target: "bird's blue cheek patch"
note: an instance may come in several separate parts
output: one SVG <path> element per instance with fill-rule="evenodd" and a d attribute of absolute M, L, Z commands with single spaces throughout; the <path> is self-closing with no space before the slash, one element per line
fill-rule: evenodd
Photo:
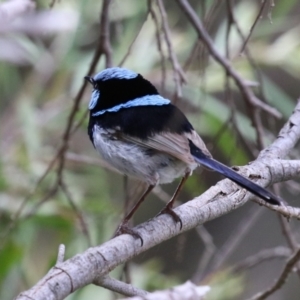
<path fill-rule="evenodd" d="M 93 90 L 90 101 L 88 106 L 89 110 L 90 110 L 94 109 L 97 104 L 98 101 L 100 97 L 100 91 L 98 90 Z"/>

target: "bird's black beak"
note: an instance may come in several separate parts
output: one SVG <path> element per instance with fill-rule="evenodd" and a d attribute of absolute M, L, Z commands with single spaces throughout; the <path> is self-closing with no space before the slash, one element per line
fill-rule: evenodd
<path fill-rule="evenodd" d="M 94 79 L 93 78 L 89 76 L 85 76 L 84 79 L 86 80 L 94 86 Z"/>

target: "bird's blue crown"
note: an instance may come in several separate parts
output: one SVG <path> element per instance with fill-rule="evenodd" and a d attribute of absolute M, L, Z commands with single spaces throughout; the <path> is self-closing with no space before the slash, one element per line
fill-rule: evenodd
<path fill-rule="evenodd" d="M 128 69 L 118 67 L 114 67 L 112 68 L 108 68 L 100 72 L 93 77 L 94 81 L 104 81 L 112 79 L 132 79 L 137 77 L 138 75 L 137 73 Z"/>
<path fill-rule="evenodd" d="M 106 69 L 100 72 L 93 77 L 92 80 L 94 87 L 88 107 L 92 116 L 100 116 L 107 112 L 117 112 L 122 109 L 127 108 L 141 106 L 158 106 L 170 104 L 170 101 L 160 96 L 154 86 L 140 75 L 130 70 L 123 68 L 115 67 Z"/>

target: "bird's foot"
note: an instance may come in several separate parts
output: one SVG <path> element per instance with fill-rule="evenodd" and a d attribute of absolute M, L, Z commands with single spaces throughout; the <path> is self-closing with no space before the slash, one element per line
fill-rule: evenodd
<path fill-rule="evenodd" d="M 181 230 L 183 225 L 182 222 L 181 218 L 178 215 L 172 208 L 173 207 L 168 205 L 163 209 L 162 209 L 160 213 L 156 216 L 158 216 L 162 214 L 168 214 L 172 217 L 175 222 L 180 224 L 180 230 Z"/>
<path fill-rule="evenodd" d="M 141 236 L 137 231 L 133 229 L 128 226 L 127 222 L 122 222 L 118 227 L 113 237 L 120 236 L 118 235 L 124 234 L 128 234 L 132 236 L 136 239 L 140 239 L 141 243 L 141 246 L 143 246 L 143 240 Z"/>

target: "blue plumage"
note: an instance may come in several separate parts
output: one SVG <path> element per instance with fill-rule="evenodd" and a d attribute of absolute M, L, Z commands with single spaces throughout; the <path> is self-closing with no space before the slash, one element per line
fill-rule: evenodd
<path fill-rule="evenodd" d="M 90 101 L 88 107 L 89 110 L 93 110 L 96 106 L 100 97 L 100 91 L 95 89 L 96 90 L 93 90 Z"/>
<path fill-rule="evenodd" d="M 137 73 L 130 70 L 124 68 L 114 67 L 113 68 L 109 68 L 102 71 L 97 74 L 93 77 L 94 81 L 104 81 L 112 79 L 132 79 L 138 76 L 138 74 Z"/>
<path fill-rule="evenodd" d="M 102 115 L 107 112 L 116 112 L 123 108 L 127 108 L 141 106 L 165 105 L 170 103 L 170 101 L 161 97 L 155 87 L 148 81 L 144 79 L 141 75 L 129 70 L 120 68 L 110 68 L 100 72 L 93 77 L 85 77 L 94 87 L 88 107 L 92 116 L 96 117 Z"/>
<path fill-rule="evenodd" d="M 143 88 L 142 93 L 138 91 L 140 87 L 144 88 L 138 83 L 134 86 L 130 86 L 130 82 L 139 76 L 138 74 L 130 70 L 116 67 L 113 68 L 109 68 L 102 71 L 97 74 L 91 79 L 95 83 L 95 88 L 92 93 L 88 108 L 92 111 L 91 115 L 95 117 L 103 114 L 107 112 L 117 112 L 121 109 L 126 108 L 142 106 L 158 106 L 170 104 L 169 100 L 164 98 L 157 93 L 156 89 L 148 82 L 148 85 L 152 86 L 150 90 Z M 102 98 L 100 92 L 101 85 L 108 81 L 116 81 L 115 84 L 116 89 L 110 89 L 108 93 L 103 93 Z M 118 97 L 125 101 L 120 103 L 118 102 L 114 106 L 109 105 L 102 109 L 97 110 L 96 106 L 101 106 L 102 102 L 109 102 L 113 104 L 113 100 L 116 100 Z M 117 86 L 125 80 L 127 84 L 128 90 L 121 86 Z M 130 96 L 126 98 L 126 93 L 128 94 L 129 91 Z M 143 83 L 146 82 L 143 78 Z M 116 93 L 121 92 L 121 95 Z"/>
<path fill-rule="evenodd" d="M 179 216 L 171 209 L 179 191 L 187 178 L 198 165 L 202 165 L 225 176 L 271 204 L 280 205 L 281 199 L 248 179 L 240 175 L 230 168 L 213 159 L 200 136 L 195 131 L 181 110 L 160 95 L 154 85 L 139 74 L 124 68 L 110 68 L 102 71 L 93 77 L 85 77 L 94 87 L 89 104 L 90 116 L 88 128 L 88 133 L 94 146 L 107 162 L 123 173 L 141 180 L 150 185 L 144 195 L 125 218 L 116 233 L 129 233 L 142 240 L 141 236 L 126 225 L 138 207 L 156 184 L 172 182 L 176 177 L 182 177 L 181 182 L 174 195 L 163 211 L 169 213 L 175 221 L 181 223 Z"/>
<path fill-rule="evenodd" d="M 159 106 L 166 105 L 170 104 L 170 100 L 166 99 L 159 95 L 147 95 L 142 97 L 131 100 L 125 103 L 120 104 L 110 108 L 105 109 L 95 112 L 92 113 L 92 116 L 98 116 L 103 114 L 107 112 L 117 112 L 122 109 L 127 108 L 133 107 L 150 106 Z M 100 91 L 98 96 L 97 96 L 95 92 L 99 92 L 95 90 L 94 90 L 92 94 L 92 95 L 89 107 L 90 110 L 94 108 L 100 96 Z M 97 99 L 95 98 L 98 97 Z"/>

